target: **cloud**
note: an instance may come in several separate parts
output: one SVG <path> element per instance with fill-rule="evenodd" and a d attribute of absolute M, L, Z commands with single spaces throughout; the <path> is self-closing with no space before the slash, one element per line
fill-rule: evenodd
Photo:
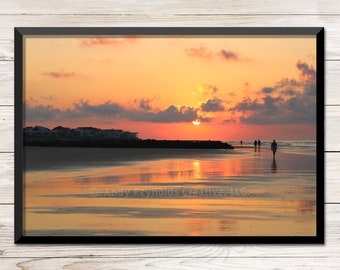
<path fill-rule="evenodd" d="M 121 115 L 125 110 L 120 104 L 109 101 L 106 102 L 102 104 L 94 105 L 89 104 L 88 101 L 84 101 L 82 100 L 77 103 L 74 103 L 74 109 L 69 111 L 79 112 L 84 113 L 82 114 L 86 116 L 91 115 L 96 115 L 113 117 Z"/>
<path fill-rule="evenodd" d="M 290 88 L 284 90 L 283 89 L 280 93 L 285 96 L 294 96 L 298 94 L 298 92 Z"/>
<path fill-rule="evenodd" d="M 249 111 L 258 110 L 262 107 L 261 106 L 258 100 L 259 99 L 251 100 L 249 99 L 251 98 L 245 98 L 243 101 L 238 103 L 233 107 L 228 110 L 233 111 L 238 111 L 242 112 Z"/>
<path fill-rule="evenodd" d="M 269 124 L 273 124 L 273 121 L 268 121 L 268 119 L 274 119 L 275 123 L 282 113 L 282 106 L 284 102 L 282 98 L 278 97 L 274 98 L 268 95 L 265 96 L 265 97 L 251 101 L 247 99 L 237 104 L 234 109 L 238 111 L 247 112 L 254 112 L 249 116 L 245 117 L 241 117 L 242 122 L 246 123 L 250 123 L 255 120 L 257 124 L 264 124 L 266 121 Z"/>
<path fill-rule="evenodd" d="M 260 92 L 264 96 L 253 99 L 247 97 L 228 110 L 233 112 L 237 112 L 241 113 L 240 121 L 243 123 L 267 125 L 272 124 L 316 124 L 316 100 L 315 96 L 316 92 L 315 69 L 299 60 L 296 66 L 300 73 L 300 79 L 298 80 L 284 78 L 272 87 L 264 87 Z"/>
<path fill-rule="evenodd" d="M 272 93 L 275 89 L 272 87 L 266 87 L 262 88 L 261 92 L 262 92 L 266 94 Z"/>
<path fill-rule="evenodd" d="M 315 124 L 316 120 L 316 106 L 315 101 L 309 100 L 308 101 L 304 100 L 303 96 L 299 96 L 291 98 L 285 101 L 280 98 L 274 99 L 274 100 L 270 98 L 264 99 L 264 103 L 257 104 L 260 108 L 248 116 L 244 116 L 240 118 L 241 122 L 251 124 L 259 124 L 263 125 L 276 124 Z"/>
<path fill-rule="evenodd" d="M 206 60 L 211 60 L 215 58 L 221 58 L 225 60 L 235 60 L 235 61 L 239 60 L 239 59 L 238 55 L 234 52 L 230 50 L 221 49 L 220 51 L 216 52 L 209 50 L 205 47 L 203 46 L 199 46 L 201 47 L 195 48 L 196 47 L 186 49 L 185 51 L 187 55 L 193 57 L 202 58 Z"/>
<path fill-rule="evenodd" d="M 57 100 L 57 98 L 55 96 L 51 95 L 49 96 L 42 96 L 40 97 L 44 100 Z"/>
<path fill-rule="evenodd" d="M 315 69 L 307 64 L 302 62 L 303 61 L 298 61 L 296 65 L 297 68 L 301 71 L 301 75 L 302 77 L 306 77 L 311 79 L 315 79 L 316 77 L 316 73 Z"/>
<path fill-rule="evenodd" d="M 162 122 L 166 123 L 177 122 L 190 122 L 198 118 L 197 109 L 187 106 L 178 106 L 170 105 L 167 109 L 156 112 L 152 112 L 141 108 L 136 109 L 126 108 L 119 104 L 109 101 L 102 104 L 95 105 L 91 105 L 87 102 L 81 101 L 75 105 L 75 111 L 80 111 L 84 116 L 93 115 L 109 117 L 116 118 L 122 118 L 127 119 L 133 121 L 158 122 L 158 123 Z M 143 99 L 142 106 L 148 106 Z"/>
<path fill-rule="evenodd" d="M 74 72 L 67 72 L 63 70 L 65 69 L 61 69 L 58 71 L 53 71 L 47 72 L 43 72 L 43 75 L 56 79 L 58 79 L 71 78 L 76 76 L 76 73 Z"/>
<path fill-rule="evenodd" d="M 178 106 L 171 105 L 163 111 L 155 112 L 147 112 L 131 110 L 126 111 L 125 117 L 133 121 L 142 121 L 159 123 L 184 122 L 191 122 L 198 118 L 197 109 L 187 106 Z"/>
<path fill-rule="evenodd" d="M 59 119 L 61 116 L 62 112 L 58 109 L 53 108 L 51 105 L 44 106 L 42 105 L 32 106 L 28 104 L 24 104 L 24 108 L 26 120 L 31 121 L 36 121 L 40 122 L 41 121 L 45 121 L 53 119 Z"/>
<path fill-rule="evenodd" d="M 150 99 L 145 99 L 145 98 L 143 99 L 135 99 L 134 101 L 137 105 L 139 109 L 143 110 L 148 111 L 152 110 L 152 106 L 149 104 L 154 100 Z"/>
<path fill-rule="evenodd" d="M 207 100 L 207 102 L 203 103 L 201 103 L 201 107 L 200 107 L 203 112 L 213 112 L 224 111 L 225 109 L 223 105 L 223 101 L 221 99 L 216 98 L 212 99 Z"/>
<path fill-rule="evenodd" d="M 213 58 L 215 55 L 212 51 L 208 51 L 206 47 L 201 46 L 197 48 L 190 48 L 185 51 L 188 56 L 202 58 L 209 60 Z"/>
<path fill-rule="evenodd" d="M 198 94 L 202 96 L 203 98 L 210 97 L 214 95 L 218 92 L 218 88 L 214 85 L 208 84 L 202 84 L 204 85 L 199 85 L 198 90 Z"/>
<path fill-rule="evenodd" d="M 198 116 L 198 108 L 194 108 L 186 105 L 178 106 L 171 105 L 163 110 L 153 112 L 138 108 L 139 109 L 126 108 L 120 104 L 109 101 L 101 104 L 93 105 L 86 101 L 82 100 L 73 104 L 73 108 L 69 108 L 65 110 L 56 109 L 50 105 L 45 106 L 41 105 L 36 106 L 26 105 L 26 120 L 31 122 L 38 121 L 56 121 L 70 119 L 75 119 L 93 117 L 117 119 L 127 119 L 131 121 L 141 122 L 141 121 L 157 123 L 191 122 L 199 117 L 202 121 L 208 122 L 212 119 Z"/>
<path fill-rule="evenodd" d="M 221 50 L 221 54 L 225 60 L 238 60 L 238 55 L 237 57 L 236 53 L 233 52 L 229 50 L 230 51 L 227 51 L 223 49 Z"/>
<path fill-rule="evenodd" d="M 80 47 L 84 47 L 103 46 L 110 46 L 121 45 L 134 42 L 138 39 L 136 37 L 132 36 L 131 37 L 123 38 L 113 38 L 103 37 L 85 38 L 81 38 L 79 39 L 79 43 Z"/>
<path fill-rule="evenodd" d="M 275 84 L 273 93 L 275 91 L 283 96 L 294 96 L 302 92 L 302 85 L 303 79 L 302 81 L 298 81 L 294 79 L 291 79 L 285 78 Z"/>

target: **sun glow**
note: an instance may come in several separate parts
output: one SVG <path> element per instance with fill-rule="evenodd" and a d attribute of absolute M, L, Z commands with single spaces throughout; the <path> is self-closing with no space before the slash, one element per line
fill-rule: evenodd
<path fill-rule="evenodd" d="M 201 123 L 199 119 L 195 120 L 191 122 L 196 126 L 200 125 L 200 123 Z"/>

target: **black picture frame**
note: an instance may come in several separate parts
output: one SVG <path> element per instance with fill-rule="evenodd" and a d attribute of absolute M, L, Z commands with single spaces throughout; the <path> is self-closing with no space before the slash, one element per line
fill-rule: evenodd
<path fill-rule="evenodd" d="M 324 244 L 324 222 L 324 106 L 324 28 L 320 27 L 269 27 L 251 28 L 245 27 L 235 28 L 217 27 L 213 28 L 191 27 L 150 27 L 119 27 L 105 28 L 101 27 L 87 28 L 74 27 L 60 28 L 50 28 L 18 27 L 14 29 L 15 41 L 15 195 L 15 229 L 14 240 L 15 244 L 28 243 L 40 244 L 45 243 L 62 243 L 66 244 L 75 243 L 100 243 L 104 244 L 117 243 L 161 244 L 190 243 L 229 244 L 233 243 L 242 244 Z M 25 209 L 23 203 L 23 181 L 24 165 L 23 142 L 23 129 L 24 97 L 23 93 L 24 77 L 24 37 L 37 36 L 82 36 L 93 35 L 97 36 L 106 35 L 146 35 L 150 36 L 167 35 L 198 35 L 203 36 L 216 35 L 232 35 L 239 36 L 244 35 L 265 36 L 286 35 L 290 36 L 311 35 L 316 37 L 317 49 L 316 56 L 317 110 L 317 162 L 316 166 L 317 174 L 317 202 L 316 211 L 317 225 L 316 236 L 213 236 L 129 236 L 25 236 L 23 229 L 23 217 Z"/>

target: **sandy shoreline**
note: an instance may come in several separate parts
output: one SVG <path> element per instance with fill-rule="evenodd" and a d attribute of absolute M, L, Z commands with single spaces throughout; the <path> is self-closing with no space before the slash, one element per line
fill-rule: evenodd
<path fill-rule="evenodd" d="M 78 235 L 249 235 L 315 235 L 316 193 L 316 156 L 279 152 L 274 162 L 271 151 L 266 147 L 256 152 L 252 149 L 225 150 L 197 149 L 188 150 L 180 149 L 129 149 L 48 148 L 25 147 L 27 163 L 25 174 L 25 199 L 26 207 L 25 222 L 27 235 L 75 235 L 75 231 L 81 228 Z"/>
<path fill-rule="evenodd" d="M 260 161 L 266 159 L 267 164 L 271 163 L 274 167 L 280 164 L 281 169 L 290 170 L 309 170 L 316 171 L 316 156 L 301 155 L 294 153 L 287 153 L 280 150 L 274 163 L 269 149 L 264 147 L 259 151 L 255 152 L 253 148 L 237 148 L 233 150 L 225 149 L 152 149 L 110 148 L 81 148 L 59 147 L 24 147 L 24 171 L 54 170 L 61 170 L 76 169 L 94 167 L 121 166 L 126 166 L 133 165 L 137 162 L 142 162 L 166 159 L 215 159 L 224 158 L 228 159 L 237 157 L 250 158 L 255 158 Z"/>
<path fill-rule="evenodd" d="M 34 147 L 28 146 L 24 148 L 24 154 L 25 170 L 30 171 L 56 169 L 66 169 L 72 167 L 103 166 L 113 166 L 128 165 L 134 162 L 152 160 L 175 158 L 194 158 L 198 156 L 201 158 L 211 158 L 209 157 L 220 155 L 224 157 L 230 154 L 238 154 L 234 150 L 228 149 L 146 149 L 138 148 L 134 149 L 128 148 L 83 148 L 61 147 Z"/>

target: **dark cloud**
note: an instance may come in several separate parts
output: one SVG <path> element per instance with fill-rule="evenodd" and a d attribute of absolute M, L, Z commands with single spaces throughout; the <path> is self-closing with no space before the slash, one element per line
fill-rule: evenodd
<path fill-rule="evenodd" d="M 150 111 L 152 108 L 153 107 L 149 104 L 153 101 L 150 99 L 135 99 L 134 101 L 137 105 L 139 109 L 147 111 Z"/>
<path fill-rule="evenodd" d="M 263 88 L 262 88 L 261 92 L 265 93 L 266 94 L 272 93 L 274 90 L 274 88 L 272 87 L 265 87 Z"/>
<path fill-rule="evenodd" d="M 278 111 L 280 106 L 282 106 L 284 102 L 282 98 L 280 97 L 273 98 L 273 97 L 268 95 L 263 98 L 262 97 L 263 103 L 263 109 L 268 111 L 275 112 L 273 111 Z"/>
<path fill-rule="evenodd" d="M 171 105 L 165 110 L 155 114 L 154 120 L 158 122 L 190 122 L 196 119 L 197 117 L 197 110 L 194 109 L 190 107 L 186 106 L 177 107 L 173 105 Z"/>
<path fill-rule="evenodd" d="M 269 122 L 266 124 L 273 124 L 271 120 L 279 117 L 282 112 L 280 110 L 284 101 L 281 97 L 274 98 L 268 95 L 260 99 L 256 99 L 252 101 L 247 99 L 239 103 L 233 108 L 231 110 L 235 111 L 248 112 L 252 112 L 252 114 L 246 117 L 240 117 L 241 121 L 245 123 L 252 123 L 254 120 L 258 124 L 264 124 L 265 122 Z"/>
<path fill-rule="evenodd" d="M 51 105 L 43 106 L 44 105 L 30 106 L 29 104 L 25 104 L 24 108 L 26 120 L 31 121 L 44 121 L 52 119 L 59 119 L 61 116 L 62 112 L 58 109 L 53 108 Z"/>
<path fill-rule="evenodd" d="M 109 46 L 120 45 L 128 43 L 132 43 L 136 41 L 137 39 L 136 37 L 130 36 L 132 37 L 124 38 L 115 38 L 101 37 L 87 38 L 83 38 L 79 39 L 79 45 L 82 47 L 103 46 Z"/>
<path fill-rule="evenodd" d="M 316 95 L 316 83 L 315 81 L 313 82 L 307 82 L 305 86 L 306 94 L 310 95 L 315 97 Z"/>
<path fill-rule="evenodd" d="M 94 105 L 89 104 L 88 101 L 78 101 L 80 102 L 74 104 L 74 111 L 78 111 L 84 113 L 88 115 L 98 115 L 112 117 L 119 115 L 121 115 L 125 110 L 120 104 L 109 101 L 106 102 L 102 104 Z"/>
<path fill-rule="evenodd" d="M 311 79 L 315 79 L 316 75 L 316 73 L 315 69 L 307 64 L 302 62 L 303 61 L 298 61 L 296 65 L 296 66 L 301 72 L 301 76 L 305 77 L 309 77 Z"/>
<path fill-rule="evenodd" d="M 312 67 L 300 61 L 296 65 L 300 73 L 300 80 L 286 79 L 281 80 L 273 87 L 266 87 L 259 91 L 265 95 L 254 99 L 246 98 L 241 102 L 237 103 L 230 111 L 236 112 L 240 112 L 243 114 L 240 118 L 241 122 L 249 124 L 260 124 L 264 125 L 275 124 L 316 124 L 316 100 L 315 96 L 316 92 L 315 71 Z M 276 95 L 280 93 L 280 97 Z"/>
<path fill-rule="evenodd" d="M 76 73 L 74 72 L 66 72 L 62 69 L 58 71 L 43 72 L 43 75 L 56 79 L 58 79 L 71 78 L 76 76 Z"/>
<path fill-rule="evenodd" d="M 302 81 L 298 81 L 294 79 L 291 79 L 285 78 L 280 81 L 276 83 L 274 87 L 275 91 L 283 96 L 294 96 L 300 93 L 301 93 L 302 83 Z"/>
<path fill-rule="evenodd" d="M 287 88 L 287 87 L 295 89 L 295 88 L 299 88 L 301 85 L 301 80 L 300 82 L 294 79 L 292 79 L 284 78 L 275 84 L 274 88 L 279 91 Z"/>
<path fill-rule="evenodd" d="M 248 116 L 244 116 L 240 118 L 241 122 L 251 124 L 259 124 L 263 125 L 276 124 L 315 124 L 316 120 L 316 105 L 315 100 L 308 99 L 307 100 L 301 95 L 289 99 L 285 101 L 280 98 L 274 99 L 270 98 L 264 99 L 264 103 L 259 103 L 258 105 L 260 109 L 257 110 Z"/>
<path fill-rule="evenodd" d="M 243 101 L 238 103 L 233 107 L 228 110 L 233 111 L 239 111 L 243 112 L 248 111 L 259 110 L 261 107 L 261 105 L 257 99 L 253 100 L 250 100 L 250 98 L 245 98 Z"/>
<path fill-rule="evenodd" d="M 280 93 L 285 96 L 294 96 L 298 94 L 298 92 L 290 88 L 284 90 L 283 89 Z"/>
<path fill-rule="evenodd" d="M 190 122 L 198 118 L 197 111 L 197 109 L 191 108 L 193 107 L 183 106 L 177 107 L 173 105 L 171 105 L 167 109 L 155 113 L 153 112 L 140 113 L 135 111 L 129 111 L 127 116 L 131 120 L 136 121 L 159 122 L 167 123 L 174 122 Z"/>
<path fill-rule="evenodd" d="M 26 105 L 26 121 L 39 121 L 75 119 L 80 118 L 86 118 L 95 116 L 99 117 L 115 119 L 121 118 L 133 121 L 141 121 L 159 123 L 186 122 L 190 122 L 198 118 L 205 122 L 210 121 L 210 118 L 203 118 L 198 116 L 198 109 L 188 106 L 178 106 L 171 105 L 164 110 L 156 112 L 146 111 L 146 110 L 126 108 L 120 104 L 109 101 L 102 104 L 93 105 L 86 101 L 80 101 L 75 103 L 71 109 L 62 110 L 56 109 L 49 105 L 45 106 L 40 105 L 36 106 Z"/>
<path fill-rule="evenodd" d="M 206 103 L 202 103 L 201 106 L 201 110 L 205 112 L 213 112 L 224 111 L 225 109 L 223 105 L 223 101 L 221 99 L 215 98 L 213 99 L 209 99 Z"/>
<path fill-rule="evenodd" d="M 238 60 L 238 55 L 237 57 L 236 53 L 222 49 L 221 51 L 221 55 L 222 55 L 224 59 L 229 60 Z"/>

